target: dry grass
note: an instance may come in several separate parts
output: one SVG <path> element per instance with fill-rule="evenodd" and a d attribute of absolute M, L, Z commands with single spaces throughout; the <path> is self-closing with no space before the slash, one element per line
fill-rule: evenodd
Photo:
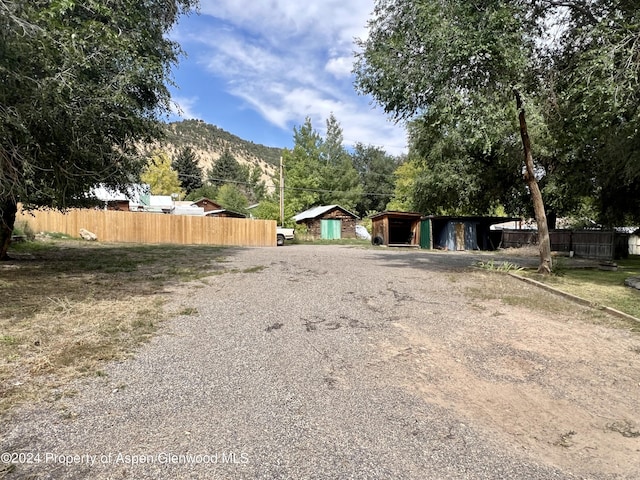
<path fill-rule="evenodd" d="M 498 302 L 507 306 L 525 308 L 529 310 L 569 316 L 579 308 L 584 308 L 564 298 L 547 292 L 539 288 L 509 277 L 500 271 L 473 272 L 473 281 L 479 286 L 467 288 L 467 292 L 471 298 L 481 301 Z M 582 321 L 594 324 L 636 332 L 640 331 L 640 324 L 632 320 L 608 315 L 597 309 L 586 309 L 580 317 Z M 584 293 L 591 290 L 588 282 L 584 281 L 576 283 L 577 289 L 575 294 L 587 298 L 591 298 Z M 618 285 L 608 288 L 602 287 L 607 294 L 607 304 L 616 308 L 621 308 L 620 304 L 613 301 L 612 288 L 617 291 Z M 559 287 L 554 277 L 545 277 L 546 281 L 553 284 L 555 288 Z M 627 288 L 631 295 L 635 297 L 636 293 Z M 559 288 L 568 292 L 571 289 Z M 526 274 L 524 271 L 517 274 Z M 534 276 L 539 280 L 539 275 Z"/>
<path fill-rule="evenodd" d="M 467 292 L 471 298 L 482 301 L 498 301 L 505 305 L 516 307 L 522 307 L 530 310 L 551 313 L 568 313 L 574 308 L 573 304 L 561 298 L 548 294 L 542 290 L 537 290 L 522 282 L 505 275 L 504 271 L 495 270 L 484 272 L 473 272 L 472 276 L 468 274 L 467 278 L 472 280 L 477 286 L 467 288 Z"/>
<path fill-rule="evenodd" d="M 163 294 L 166 286 L 203 277 L 223 271 L 221 249 L 212 247 L 107 245 L 74 241 L 50 241 L 17 245 L 10 252 L 13 260 L 0 264 L 0 351 L 0 414 L 4 414 L 18 403 L 46 399 L 57 399 L 74 393 L 67 388 L 71 379 L 86 375 L 102 375 L 101 368 L 106 361 L 123 358 L 134 350 L 136 346 L 150 338 L 166 315 Z"/>
<path fill-rule="evenodd" d="M 629 277 L 640 276 L 640 256 L 631 256 L 627 259 L 616 261 L 619 269 L 615 271 L 600 270 L 596 268 L 590 269 L 575 269 L 568 266 L 564 267 L 561 262 L 557 275 L 547 276 L 541 276 L 529 272 L 530 277 L 548 284 L 556 288 L 588 300 L 598 305 L 612 307 L 640 319 L 640 291 L 624 285 L 624 280 Z"/>

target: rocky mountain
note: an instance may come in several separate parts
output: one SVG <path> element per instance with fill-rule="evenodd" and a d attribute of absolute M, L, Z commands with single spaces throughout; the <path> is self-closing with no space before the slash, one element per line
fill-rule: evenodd
<path fill-rule="evenodd" d="M 200 120 L 185 120 L 178 122 L 174 122 L 166 124 L 166 139 L 159 145 L 152 145 L 148 149 L 160 148 L 167 152 L 172 159 L 179 150 L 187 146 L 191 147 L 198 157 L 199 165 L 205 173 L 227 148 L 239 163 L 259 166 L 263 173 L 262 178 L 269 187 L 273 185 L 273 176 L 277 174 L 277 170 L 281 153 L 281 148 L 269 147 L 242 139 L 224 130 Z"/>

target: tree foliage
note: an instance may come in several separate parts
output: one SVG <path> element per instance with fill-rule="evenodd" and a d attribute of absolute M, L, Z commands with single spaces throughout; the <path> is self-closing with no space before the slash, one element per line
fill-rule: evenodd
<path fill-rule="evenodd" d="M 210 183 L 217 186 L 221 186 L 227 183 L 237 183 L 246 182 L 247 180 L 246 170 L 243 170 L 239 163 L 227 148 L 223 153 L 207 172 L 207 178 Z"/>
<path fill-rule="evenodd" d="M 306 118 L 304 124 L 294 128 L 294 146 L 292 150 L 285 150 L 283 156 L 285 168 L 286 207 L 297 213 L 314 206 L 333 204 L 337 204 L 348 210 L 354 210 L 363 193 L 361 182 L 351 157 L 344 147 L 342 127 L 332 114 L 327 121 L 327 132 L 324 138 L 315 130 L 309 117 Z"/>
<path fill-rule="evenodd" d="M 262 172 L 259 166 L 241 165 L 231 153 L 229 149 L 225 149 L 223 153 L 207 172 L 208 183 L 216 187 L 220 187 L 227 184 L 235 186 L 237 190 L 243 194 L 247 202 L 258 202 L 266 195 L 266 187 L 265 183 L 261 178 Z"/>
<path fill-rule="evenodd" d="M 394 191 L 394 172 L 398 166 L 398 160 L 388 154 L 379 147 L 357 143 L 351 155 L 353 165 L 358 174 L 363 193 L 356 204 L 356 211 L 362 218 L 369 212 L 380 212 L 384 210 Z"/>
<path fill-rule="evenodd" d="M 176 62 L 180 52 L 177 44 L 165 36 L 179 16 L 195 4 L 195 0 L 125 0 L 113 1 L 91 0 L 0 0 L 0 199 L 1 221 L 0 258 L 5 256 L 18 200 L 28 207 L 65 208 L 83 203 L 92 187 L 101 184 L 114 188 L 122 187 L 135 181 L 143 163 L 136 149 L 136 142 L 151 140 L 160 134 L 156 118 L 159 112 L 168 110 L 170 97 L 166 86 L 171 65 Z"/>
<path fill-rule="evenodd" d="M 344 146 L 343 129 L 332 113 L 326 121 L 326 134 L 321 143 L 321 154 L 322 174 L 320 188 L 326 191 L 321 193 L 319 201 L 323 204 L 337 204 L 348 210 L 354 210 L 362 195 L 362 188 L 358 174 L 353 165 L 352 159 Z"/>
<path fill-rule="evenodd" d="M 180 150 L 176 156 L 172 161 L 171 166 L 178 174 L 178 178 L 182 188 L 187 195 L 203 186 L 202 175 L 202 169 L 199 167 L 196 155 L 192 148 L 187 146 Z"/>
<path fill-rule="evenodd" d="M 162 151 L 155 151 L 150 156 L 147 164 L 141 173 L 140 177 L 143 182 L 149 184 L 150 188 L 151 194 L 156 195 L 176 195 L 180 198 L 184 197 L 184 192 L 181 187 L 181 183 L 177 172 L 172 167 L 172 163 L 166 152 Z"/>
<path fill-rule="evenodd" d="M 436 211 L 489 211 L 493 207 L 490 198 L 503 205 L 509 213 L 532 215 L 531 205 L 523 201 L 523 184 L 518 185 L 522 155 L 513 92 L 515 86 L 525 102 L 528 128 L 536 161 L 535 175 L 548 207 L 561 216 L 579 211 L 586 203 L 598 206 L 600 222 L 611 224 L 640 220 L 640 169 L 638 123 L 640 52 L 640 14 L 636 3 L 623 0 L 560 2 L 548 0 L 524 1 L 485 0 L 480 2 L 384 0 L 376 2 L 367 39 L 358 42 L 360 50 L 355 68 L 357 89 L 372 96 L 397 119 L 416 122 L 409 128 L 415 153 L 424 158 L 416 193 Z"/>
<path fill-rule="evenodd" d="M 216 202 L 226 209 L 236 212 L 246 214 L 247 212 L 248 201 L 243 191 L 234 184 L 224 184 L 219 189 L 216 198 Z"/>
<path fill-rule="evenodd" d="M 289 205 L 291 210 L 298 213 L 320 203 L 320 190 L 323 185 L 321 155 L 322 137 L 312 126 L 311 119 L 307 117 L 303 125 L 294 128 L 294 146 L 292 150 L 284 150 L 283 159 L 285 171 L 285 205 Z"/>
<path fill-rule="evenodd" d="M 549 54 L 552 69 L 549 73 L 549 123 L 558 136 L 558 142 L 562 147 L 568 167 L 583 172 L 582 177 L 570 179 L 590 189 L 589 193 L 601 214 L 599 220 L 607 224 L 617 224 L 640 221 L 640 135 L 638 127 L 640 123 L 640 11 L 636 2 L 625 0 L 597 0 L 583 5 L 553 9 L 565 33 L 557 50 Z"/>

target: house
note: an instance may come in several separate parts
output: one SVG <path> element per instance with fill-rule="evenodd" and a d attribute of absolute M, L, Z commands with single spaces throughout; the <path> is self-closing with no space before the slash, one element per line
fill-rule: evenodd
<path fill-rule="evenodd" d="M 106 203 L 106 210 L 121 211 L 130 211 L 130 201 L 127 199 L 117 199 L 115 200 L 108 200 L 104 203 Z"/>
<path fill-rule="evenodd" d="M 198 206 L 190 201 L 174 201 L 172 211 L 171 209 L 171 214 L 176 215 L 203 216 L 205 214 L 204 209 Z"/>
<path fill-rule="evenodd" d="M 136 210 L 140 202 L 140 198 L 144 195 L 149 193 L 149 189 L 148 185 L 142 184 L 132 184 L 122 190 L 111 188 L 101 184 L 92 189 L 89 195 L 103 203 L 105 210 L 114 210 L 125 211 Z"/>
<path fill-rule="evenodd" d="M 203 208 L 205 213 L 212 211 L 219 210 L 223 209 L 223 207 L 214 201 L 208 198 L 204 197 L 190 203 L 196 206 Z"/>
<path fill-rule="evenodd" d="M 356 239 L 356 223 L 359 217 L 338 205 L 327 205 L 314 207 L 298 214 L 294 216 L 295 223 L 305 225 L 309 235 L 315 239 L 328 239 L 330 240 L 344 238 Z"/>
<path fill-rule="evenodd" d="M 385 211 L 374 215 L 370 217 L 372 221 L 372 243 L 375 245 L 398 246 L 406 246 L 419 247 L 421 235 L 421 222 L 422 214 L 411 212 Z"/>

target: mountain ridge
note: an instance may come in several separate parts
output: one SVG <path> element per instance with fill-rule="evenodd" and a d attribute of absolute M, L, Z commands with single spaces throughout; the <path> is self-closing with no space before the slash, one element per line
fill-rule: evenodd
<path fill-rule="evenodd" d="M 206 179 L 207 170 L 219 159 L 227 148 L 232 156 L 241 164 L 259 167 L 262 172 L 261 178 L 267 186 L 272 186 L 283 148 L 270 147 L 243 139 L 214 125 L 198 120 L 190 119 L 165 124 L 165 137 L 159 142 L 148 146 L 148 150 L 159 148 L 166 152 L 171 158 L 175 158 L 179 151 L 188 146 L 192 148 L 196 155 L 203 172 L 203 179 Z"/>

